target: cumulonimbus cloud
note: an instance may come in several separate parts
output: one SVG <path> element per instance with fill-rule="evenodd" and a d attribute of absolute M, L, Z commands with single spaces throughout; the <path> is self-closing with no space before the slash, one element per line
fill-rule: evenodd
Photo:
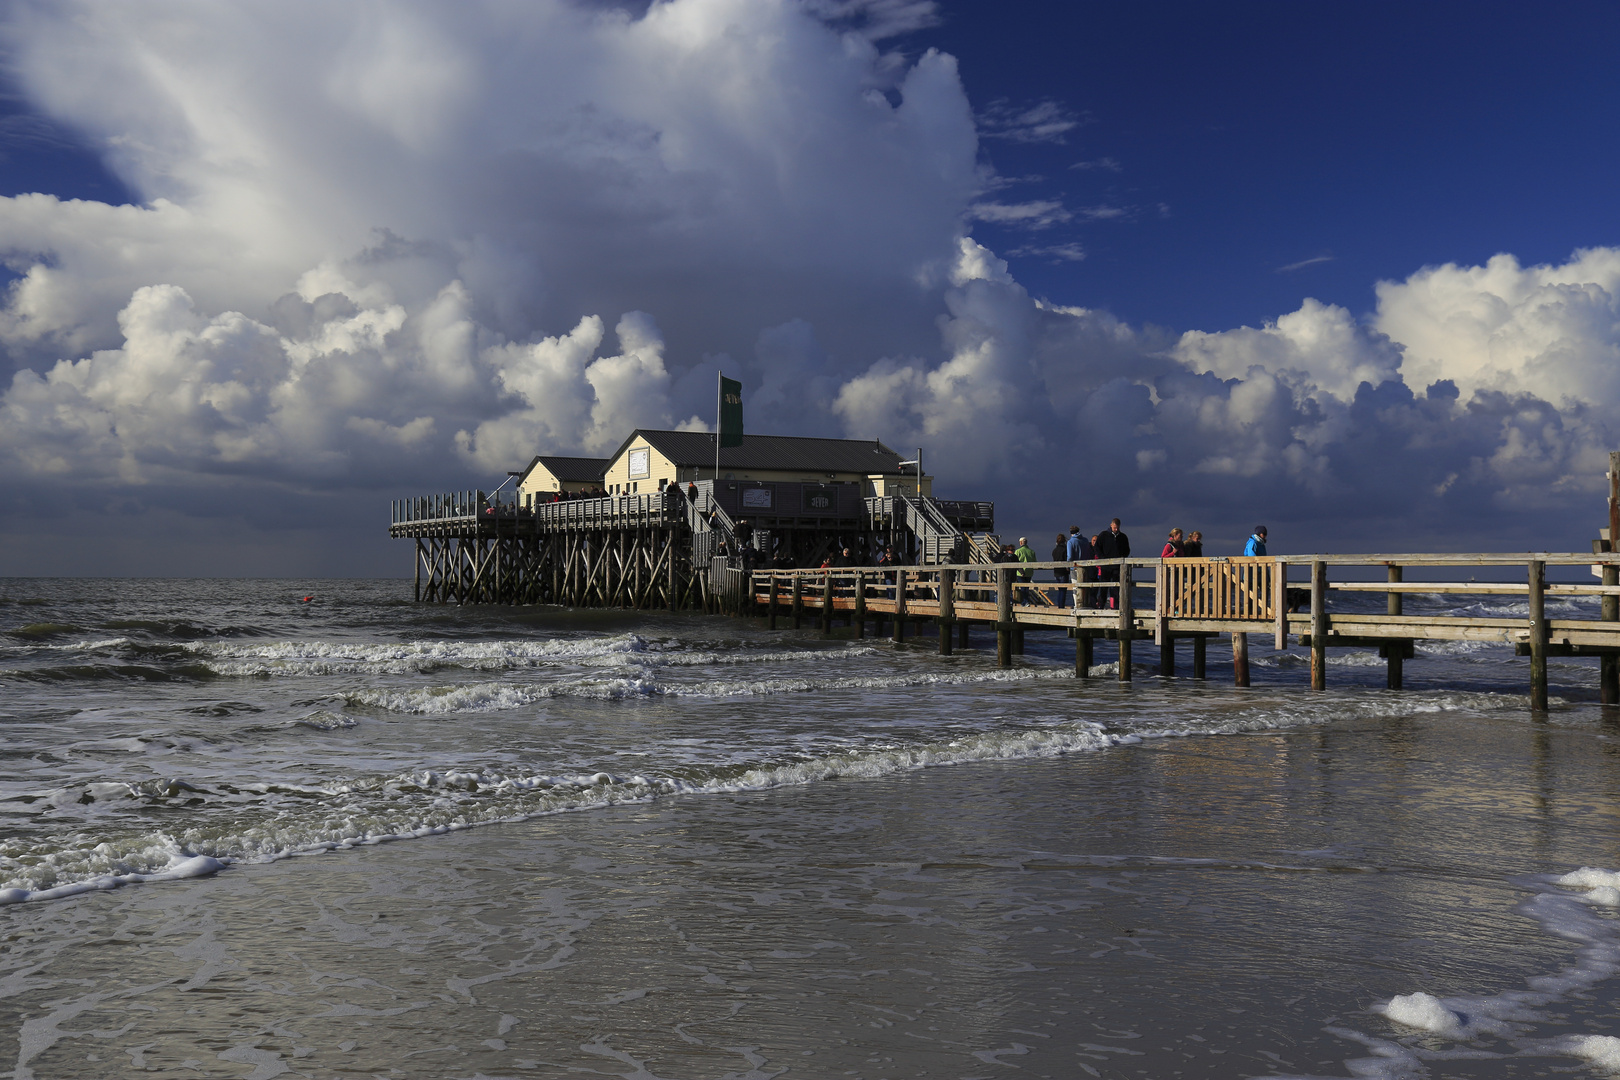
<path fill-rule="evenodd" d="M 13 483 L 57 481 L 250 493 L 253 483 L 397 490 L 423 477 L 499 475 L 541 452 L 604 454 L 633 426 L 701 425 L 712 408 L 715 369 L 744 377 L 751 429 L 870 438 L 926 449 L 930 465 L 965 494 L 993 494 L 1010 514 L 1234 524 L 1266 510 L 1378 529 L 1403 519 L 1462 534 L 1508 509 L 1577 518 L 1596 491 L 1620 398 L 1620 249 L 1592 248 L 1557 266 L 1439 266 L 1381 285 L 1367 317 L 1313 299 L 1261 326 L 1168 333 L 1036 299 L 969 233 L 975 219 L 1043 224 L 1076 214 L 1057 204 L 994 204 L 968 96 L 949 55 L 887 52 L 884 37 L 930 21 L 929 3 L 668 0 L 639 17 L 564 3 L 226 6 L 81 2 L 14 6 L 10 26 L 12 74 L 44 113 L 87 134 L 141 200 L 130 207 L 29 195 L 0 200 L 0 253 L 18 277 L 0 309 L 0 341 L 15 371 L 0 401 L 0 464 Z"/>

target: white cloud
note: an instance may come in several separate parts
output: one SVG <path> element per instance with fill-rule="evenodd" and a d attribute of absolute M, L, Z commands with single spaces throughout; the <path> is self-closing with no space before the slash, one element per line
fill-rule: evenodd
<path fill-rule="evenodd" d="M 0 309 L 0 343 L 18 369 L 0 399 L 0 476 L 14 485 L 74 483 L 169 493 L 174 505 L 346 487 L 375 494 L 522 466 L 536 452 L 608 453 L 633 426 L 706 427 L 717 368 L 744 376 L 751 429 L 870 438 L 925 448 L 948 493 L 997 496 L 1005 515 L 1132 516 L 1208 526 L 1266 515 L 1468 531 L 1495 509 L 1587 516 L 1620 405 L 1620 249 L 1593 248 L 1558 266 L 1439 266 L 1378 286 L 1378 307 L 1364 317 L 1312 299 L 1262 325 L 1174 334 L 1031 298 L 997 255 L 963 234 L 974 220 L 1031 230 L 1131 213 L 1108 204 L 1073 211 L 1056 200 L 988 201 L 974 117 L 951 57 L 930 50 L 910 60 L 875 43 L 936 17 L 932 4 L 892 0 L 669 0 L 638 18 L 560 3 L 218 6 L 81 2 L 16 6 L 10 28 L 12 74 L 53 121 L 90 134 L 143 204 L 117 207 L 39 195 L 0 199 L 4 260 L 21 275 Z M 1005 137 L 1059 138 L 1080 119 L 1050 104 L 998 119 Z M 1084 256 L 1076 244 L 1025 245 L 1013 253 L 1062 260 Z"/>
<path fill-rule="evenodd" d="M 998 224 L 1015 226 L 1038 230 L 1071 220 L 1074 215 L 1065 209 L 1059 200 L 1034 200 L 1021 203 L 979 202 L 969 208 L 969 215 L 972 219 Z"/>
<path fill-rule="evenodd" d="M 1015 106 L 1004 100 L 992 102 L 979 115 L 979 128 L 984 137 L 1023 143 L 1051 142 L 1061 144 L 1065 142 L 1065 136 L 1083 122 L 1083 118 L 1061 103 L 1048 99 L 1029 106 Z"/>
<path fill-rule="evenodd" d="M 1553 401 L 1620 405 L 1620 248 L 1595 248 L 1576 252 L 1566 264 L 1522 267 L 1512 255 L 1498 254 L 1482 266 L 1462 267 L 1452 264 L 1423 269 L 1402 282 L 1380 282 L 1377 288 L 1378 309 L 1372 325 L 1405 345 L 1404 371 L 1415 386 L 1450 379 L 1465 396 L 1481 390 L 1533 393 Z"/>

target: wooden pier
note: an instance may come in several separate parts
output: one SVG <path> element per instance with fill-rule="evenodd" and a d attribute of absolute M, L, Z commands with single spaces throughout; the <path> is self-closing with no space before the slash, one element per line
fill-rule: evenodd
<path fill-rule="evenodd" d="M 862 558 L 889 547 L 905 562 L 935 563 L 990 556 L 986 539 L 994 523 L 994 504 L 902 495 L 864 497 L 854 485 L 774 484 L 704 480 L 680 491 L 584 498 L 523 507 L 482 491 L 451 492 L 394 501 L 391 508 L 390 536 L 415 541 L 415 599 L 422 602 L 522 604 L 547 603 L 565 606 L 718 610 L 734 606 L 745 581 L 741 567 L 779 563 L 814 565 L 850 545 Z M 768 488 L 772 497 L 764 508 L 750 493 Z"/>
<path fill-rule="evenodd" d="M 730 609 L 738 614 L 763 613 L 773 629 L 784 615 L 797 627 L 814 617 L 825 634 L 841 616 L 863 637 L 868 623 L 888 624 L 897 643 L 918 623 L 937 624 L 939 652 L 949 655 L 955 638 L 965 645 L 974 624 L 996 631 L 998 663 L 1009 667 L 1027 629 L 1063 630 L 1075 639 L 1075 675 L 1088 679 L 1100 640 L 1116 644 L 1118 680 L 1132 680 L 1132 642 L 1150 640 L 1158 646 L 1160 675 L 1175 675 L 1179 640 L 1192 642 L 1192 678 L 1205 678 L 1207 641 L 1222 634 L 1231 638 L 1235 684 L 1249 686 L 1249 635 L 1271 638 L 1279 651 L 1292 641 L 1310 649 L 1311 689 L 1326 689 L 1328 648 L 1376 648 L 1387 663 L 1387 686 L 1401 689 L 1405 664 L 1420 641 L 1474 641 L 1502 643 L 1529 657 L 1531 708 L 1545 711 L 1548 700 L 1547 656 L 1598 656 L 1602 704 L 1620 706 L 1620 554 L 1522 554 L 1310 556 L 1107 560 L 1084 563 L 982 564 L 760 571 L 748 574 Z M 1457 599 L 1524 597 L 1525 616 L 1474 617 L 1405 610 L 1408 595 Z M 1594 618 L 1548 619 L 1547 597 L 1593 597 L 1602 600 Z M 1333 599 L 1368 592 L 1385 594 L 1384 612 L 1346 610 Z M 1548 580 L 1548 570 L 1601 574 L 1601 583 Z M 1019 581 L 1017 573 L 1027 568 L 1039 577 L 1066 570 L 1069 581 Z M 1089 570 L 1118 580 L 1081 580 Z"/>

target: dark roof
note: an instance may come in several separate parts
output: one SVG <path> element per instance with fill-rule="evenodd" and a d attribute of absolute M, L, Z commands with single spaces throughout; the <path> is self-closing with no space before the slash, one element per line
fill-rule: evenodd
<path fill-rule="evenodd" d="M 526 481 L 529 475 L 537 465 L 543 465 L 556 479 L 566 482 L 582 482 L 597 481 L 603 478 L 610 459 L 541 455 L 534 458 L 521 477 L 519 483 Z"/>
<path fill-rule="evenodd" d="M 744 435 L 742 446 L 722 448 L 720 452 L 720 468 L 820 472 L 851 472 L 863 474 L 900 474 L 899 454 L 875 440 L 869 441 L 758 435 Z M 714 433 L 636 429 L 613 456 L 616 460 L 636 438 L 641 438 L 678 466 L 714 465 Z"/>

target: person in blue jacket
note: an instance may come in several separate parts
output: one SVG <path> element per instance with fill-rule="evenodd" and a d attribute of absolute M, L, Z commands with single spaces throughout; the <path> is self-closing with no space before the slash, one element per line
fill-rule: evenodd
<path fill-rule="evenodd" d="M 1267 552 L 1266 544 L 1267 530 L 1265 526 L 1261 525 L 1256 527 L 1253 534 L 1246 542 L 1243 554 L 1247 556 L 1265 556 Z"/>

